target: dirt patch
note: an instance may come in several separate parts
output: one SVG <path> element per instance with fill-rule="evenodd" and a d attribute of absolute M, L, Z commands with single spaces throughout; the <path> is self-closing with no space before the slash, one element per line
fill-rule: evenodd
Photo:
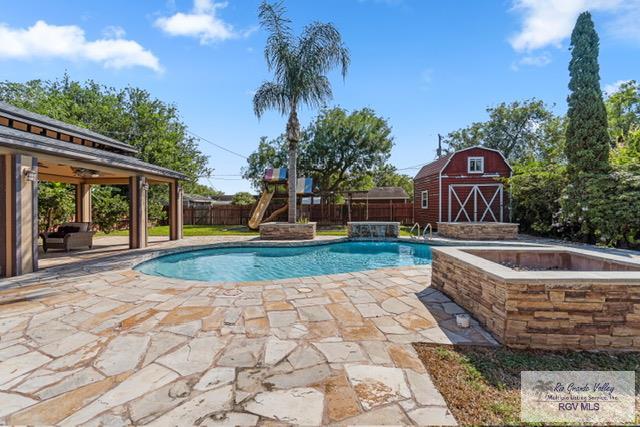
<path fill-rule="evenodd" d="M 456 419 L 462 425 L 520 425 L 520 372 L 530 370 L 586 370 L 636 371 L 636 397 L 640 386 L 640 353 L 568 352 L 559 352 L 528 350 L 515 350 L 502 347 L 492 347 L 432 344 L 421 343 L 414 346 L 419 356 Z M 639 402 L 636 398 L 636 422 L 640 422 Z"/>

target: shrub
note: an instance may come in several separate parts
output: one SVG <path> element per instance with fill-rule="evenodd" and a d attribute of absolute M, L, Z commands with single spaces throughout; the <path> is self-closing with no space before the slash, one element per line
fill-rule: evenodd
<path fill-rule="evenodd" d="M 533 162 L 528 164 L 514 165 L 514 175 L 506 181 L 511 191 L 513 220 L 519 223 L 522 231 L 540 235 L 546 235 L 554 233 L 557 229 L 553 227 L 554 219 L 560 207 L 560 197 L 566 182 L 565 167 Z"/>
<path fill-rule="evenodd" d="M 68 221 L 73 217 L 75 210 L 75 190 L 73 185 L 58 183 L 40 182 L 38 186 L 38 208 L 39 230 L 46 231 L 60 224 Z"/>
<path fill-rule="evenodd" d="M 561 198 L 560 225 L 559 231 L 571 238 L 610 246 L 633 247 L 640 247 L 640 175 L 637 171 L 621 167 L 615 167 L 611 172 L 596 174 L 582 174 L 580 178 L 566 187 Z"/>
<path fill-rule="evenodd" d="M 127 217 L 129 212 L 129 204 L 127 198 L 121 194 L 121 190 L 117 187 L 105 186 L 96 186 L 92 188 L 92 210 L 93 224 L 97 225 L 102 232 L 109 233 L 115 229 L 119 221 Z"/>
<path fill-rule="evenodd" d="M 232 204 L 242 206 L 248 206 L 253 204 L 257 201 L 255 199 L 250 193 L 246 192 L 239 192 L 234 195 L 232 200 Z"/>

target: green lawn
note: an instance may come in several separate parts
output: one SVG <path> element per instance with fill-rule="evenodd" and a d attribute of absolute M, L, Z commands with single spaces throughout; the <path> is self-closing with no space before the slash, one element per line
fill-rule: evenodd
<path fill-rule="evenodd" d="M 253 231 L 244 226 L 234 226 L 214 225 L 210 226 L 202 225 L 184 225 L 184 237 L 197 236 L 212 236 L 235 235 L 258 235 L 258 231 Z M 330 236 L 346 236 L 347 232 L 345 227 L 334 227 L 330 228 L 317 230 L 317 235 Z M 149 236 L 169 236 L 169 226 L 156 226 L 149 229 Z M 107 234 L 100 232 L 96 234 L 97 237 L 106 236 L 128 236 L 128 230 L 119 230 Z M 409 227 L 401 227 L 401 236 L 409 236 Z"/>

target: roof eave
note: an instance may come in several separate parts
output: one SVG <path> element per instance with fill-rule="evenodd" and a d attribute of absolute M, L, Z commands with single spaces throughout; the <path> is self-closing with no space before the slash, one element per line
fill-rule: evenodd
<path fill-rule="evenodd" d="M 16 149 L 25 149 L 46 154 L 54 155 L 104 166 L 119 168 L 132 171 L 140 171 L 151 174 L 174 179 L 187 180 L 187 176 L 179 172 L 144 162 L 136 158 L 63 141 L 55 140 L 34 134 L 28 134 L 8 128 L 0 128 L 0 146 L 5 146 Z"/>
<path fill-rule="evenodd" d="M 5 103 L 0 103 L 0 113 L 6 117 L 40 127 L 56 131 L 60 131 L 72 136 L 90 140 L 105 145 L 135 154 L 139 153 L 139 150 L 128 144 L 107 137 L 95 132 L 73 125 L 16 107 Z"/>

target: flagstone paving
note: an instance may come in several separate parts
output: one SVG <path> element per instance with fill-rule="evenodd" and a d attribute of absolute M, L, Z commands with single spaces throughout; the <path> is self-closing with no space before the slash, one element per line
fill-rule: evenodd
<path fill-rule="evenodd" d="M 250 425 L 278 423 L 307 425 L 330 424 L 456 424 L 445 403 L 410 344 L 420 342 L 496 344 L 474 321 L 468 330 L 456 327 L 454 313 L 465 312 L 441 293 L 429 288 L 431 268 L 426 266 L 269 281 L 215 284 L 142 275 L 130 268 L 136 253 L 106 261 L 89 261 L 81 268 L 61 269 L 17 287 L 0 286 L 0 424 L 121 425 Z"/>

